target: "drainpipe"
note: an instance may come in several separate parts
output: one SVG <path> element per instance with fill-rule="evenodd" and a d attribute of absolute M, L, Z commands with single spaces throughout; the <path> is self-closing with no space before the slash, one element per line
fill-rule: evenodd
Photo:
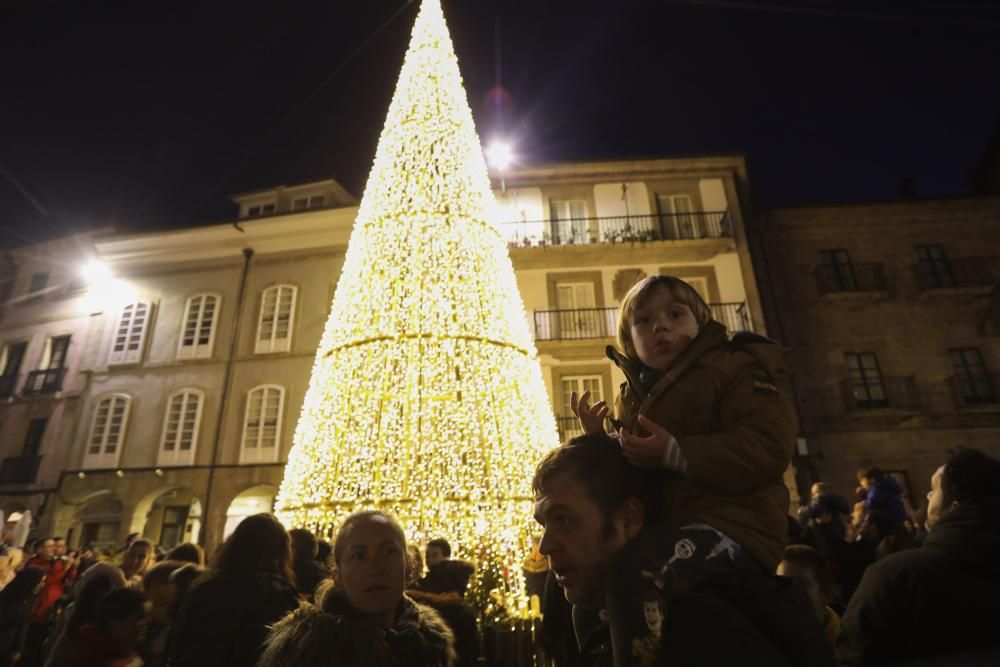
<path fill-rule="evenodd" d="M 215 472 L 217 466 L 223 423 L 229 396 L 229 388 L 231 381 L 235 355 L 239 337 L 241 320 L 250 262 L 254 252 L 252 248 L 244 248 L 243 252 L 244 260 L 233 323 L 231 340 L 227 357 L 213 442 L 212 456 L 209 468 L 208 480 L 202 512 L 202 528 L 200 532 L 198 542 L 205 547 L 205 538 L 209 524 L 210 510 Z"/>

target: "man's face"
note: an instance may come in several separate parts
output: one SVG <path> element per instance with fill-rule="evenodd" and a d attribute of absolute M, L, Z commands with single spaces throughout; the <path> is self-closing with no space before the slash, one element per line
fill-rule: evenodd
<path fill-rule="evenodd" d="M 582 607 L 595 608 L 603 605 L 606 570 L 611 559 L 627 542 L 621 519 L 613 519 L 609 535 L 604 515 L 588 494 L 582 482 L 571 471 L 555 474 L 547 483 L 545 490 L 536 496 L 535 518 L 544 530 L 539 547 L 542 554 L 548 557 L 550 567 L 568 602 Z"/>
<path fill-rule="evenodd" d="M 792 578 L 801 584 L 813 608 L 814 612 L 822 623 L 825 619 L 825 604 L 819 584 L 810 568 L 797 563 L 783 560 L 779 563 L 776 574 Z"/>
<path fill-rule="evenodd" d="M 37 549 L 36 553 L 44 558 L 50 559 L 54 557 L 55 553 L 55 544 L 53 540 L 47 539 L 37 545 Z"/>
<path fill-rule="evenodd" d="M 127 578 L 131 578 L 137 575 L 141 575 L 146 571 L 153 561 L 153 552 L 145 543 L 131 545 L 123 558 L 120 566 Z"/>
<path fill-rule="evenodd" d="M 61 557 L 65 555 L 67 550 L 67 545 L 65 539 L 59 539 L 54 542 L 54 555 L 57 557 Z"/>
<path fill-rule="evenodd" d="M 871 479 L 866 477 L 861 477 L 859 481 L 860 486 L 867 491 L 872 485 Z"/>
<path fill-rule="evenodd" d="M 931 481 L 931 490 L 927 496 L 928 502 L 926 524 L 925 526 L 928 531 L 932 530 L 942 516 L 946 513 L 948 508 L 944 508 L 944 499 L 941 484 L 943 473 L 943 468 L 939 468 L 932 476 Z"/>
<path fill-rule="evenodd" d="M 630 336 L 638 358 L 645 365 L 658 370 L 665 370 L 688 344 L 698 335 L 699 327 L 693 313 L 689 307 L 674 300 L 669 290 L 662 288 L 655 290 L 642 301 L 632 314 L 630 326 Z"/>
<path fill-rule="evenodd" d="M 426 548 L 425 560 L 428 567 L 433 566 L 445 560 L 446 560 L 445 554 L 441 548 L 437 546 L 431 545 Z"/>

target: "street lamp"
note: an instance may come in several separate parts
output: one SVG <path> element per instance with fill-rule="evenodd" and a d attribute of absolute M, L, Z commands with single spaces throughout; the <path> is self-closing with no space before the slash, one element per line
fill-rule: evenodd
<path fill-rule="evenodd" d="M 82 276 L 88 285 L 92 285 L 104 283 L 110 280 L 112 275 L 109 267 L 103 262 L 99 260 L 93 259 L 81 267 L 80 272 Z"/>
<path fill-rule="evenodd" d="M 506 192 L 505 179 L 505 170 L 513 162 L 514 156 L 512 148 L 509 143 L 499 140 L 494 140 L 486 149 L 485 151 L 488 164 L 499 172 L 502 192 Z"/>

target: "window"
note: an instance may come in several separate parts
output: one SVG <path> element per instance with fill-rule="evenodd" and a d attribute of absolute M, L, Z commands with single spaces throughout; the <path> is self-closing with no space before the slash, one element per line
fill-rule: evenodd
<path fill-rule="evenodd" d="M 661 227 L 668 238 L 683 239 L 701 238 L 703 234 L 699 228 L 696 217 L 693 212 L 693 205 L 690 195 L 657 195 L 656 199 L 658 211 L 660 216 Z"/>
<path fill-rule="evenodd" d="M 584 200 L 551 200 L 550 205 L 551 220 L 553 241 L 557 243 L 586 243 L 588 221 L 586 217 L 586 204 Z"/>
<path fill-rule="evenodd" d="M 14 395 L 17 387 L 17 382 L 27 346 L 27 342 L 21 341 L 6 344 L 0 354 L 0 370 L 2 374 L 0 378 L 0 398 L 8 398 Z"/>
<path fill-rule="evenodd" d="M 303 197 L 304 198 L 298 198 L 293 200 L 292 205 L 292 210 L 294 211 L 303 210 L 308 208 L 309 202 L 307 198 Z"/>
<path fill-rule="evenodd" d="M 115 394 L 100 401 L 95 411 L 86 450 L 84 465 L 89 468 L 112 468 L 118 465 L 128 418 L 131 400 L 129 396 L 122 394 Z"/>
<path fill-rule="evenodd" d="M 938 244 L 930 245 L 916 245 L 916 251 L 918 262 L 917 267 L 922 286 L 929 288 L 938 288 L 951 287 L 955 285 L 955 281 L 950 264 L 945 254 L 943 246 Z"/>
<path fill-rule="evenodd" d="M 844 249 L 820 250 L 821 269 L 824 273 L 824 277 L 832 291 L 852 291 L 857 289 L 857 284 L 848 252 Z"/>
<path fill-rule="evenodd" d="M 964 405 L 975 405 L 988 404 L 996 402 L 996 397 L 991 379 L 979 350 L 974 348 L 949 349 L 949 355 L 955 374 L 954 380 L 960 401 Z"/>
<path fill-rule="evenodd" d="M 558 335 L 563 338 L 576 338 L 599 337 L 603 320 L 595 310 L 595 301 L 594 284 L 590 282 L 583 283 L 557 283 L 556 287 L 558 326 Z"/>
<path fill-rule="evenodd" d="M 583 433 L 578 418 L 573 414 L 571 398 L 574 391 L 580 397 L 585 391 L 590 391 L 591 395 L 588 400 L 591 405 L 604 399 L 601 375 L 582 375 L 580 376 L 564 376 L 560 379 L 561 391 L 562 416 L 559 420 L 560 436 L 563 441 Z"/>
<path fill-rule="evenodd" d="M 248 393 L 240 459 L 241 463 L 276 462 L 280 440 L 280 435 L 284 389 L 276 385 L 264 385 L 254 388 Z"/>
<path fill-rule="evenodd" d="M 116 329 L 109 358 L 109 364 L 122 363 L 135 363 L 141 361 L 142 352 L 149 318 L 151 313 L 151 305 L 147 302 L 138 302 L 124 307 Z"/>
<path fill-rule="evenodd" d="M 68 351 L 72 336 L 67 335 L 49 338 L 40 368 L 42 370 L 56 370 L 65 368 Z"/>
<path fill-rule="evenodd" d="M 23 360 L 27 347 L 27 341 L 18 341 L 20 342 L 9 343 L 4 346 L 2 353 L 0 353 L 0 367 L 3 377 L 16 376 L 20 371 Z"/>
<path fill-rule="evenodd" d="M 40 303 L 44 296 L 42 293 L 48 285 L 49 279 L 49 272 L 39 272 L 32 275 L 28 292 L 29 298 L 25 299 L 25 303 L 32 304 Z"/>
<path fill-rule="evenodd" d="M 210 294 L 202 294 L 189 298 L 186 305 L 182 331 L 178 351 L 178 359 L 184 359 L 207 358 L 211 357 L 215 336 L 217 318 L 222 296 Z"/>
<path fill-rule="evenodd" d="M 29 458 L 38 456 L 47 424 L 48 418 L 38 418 L 30 421 L 22 452 L 23 457 Z"/>
<path fill-rule="evenodd" d="M 272 201 L 271 203 L 261 204 L 252 206 L 247 209 L 247 217 L 257 217 L 265 215 L 272 215 L 275 211 L 275 205 Z"/>
<path fill-rule="evenodd" d="M 159 466 L 192 465 L 198 438 L 203 400 L 203 394 L 199 391 L 191 389 L 183 389 L 170 397 L 168 401 L 161 440 L 159 459 Z"/>
<path fill-rule="evenodd" d="M 325 205 L 325 195 L 319 195 L 310 197 L 309 202 L 309 208 L 319 208 Z"/>
<path fill-rule="evenodd" d="M 255 353 L 260 354 L 264 353 L 287 352 L 290 348 L 297 291 L 297 287 L 290 285 L 277 285 L 264 290 L 262 294 L 257 337 L 255 345 Z"/>
<path fill-rule="evenodd" d="M 164 508 L 159 543 L 161 547 L 169 549 L 175 546 L 183 541 L 190 508 L 187 506 L 173 506 Z"/>
<path fill-rule="evenodd" d="M 860 408 L 876 408 L 888 406 L 888 399 L 876 355 L 872 353 L 846 353 L 845 358 L 848 369 L 850 386 L 853 394 L 855 405 Z"/>

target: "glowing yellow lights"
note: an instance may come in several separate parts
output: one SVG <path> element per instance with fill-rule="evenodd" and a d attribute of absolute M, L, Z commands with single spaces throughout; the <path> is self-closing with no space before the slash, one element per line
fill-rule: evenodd
<path fill-rule="evenodd" d="M 425 0 L 421 6 L 353 231 L 327 325 L 317 355 L 276 506 L 276 513 L 287 526 L 306 526 L 323 533 L 336 527 L 348 513 L 373 506 L 395 512 L 412 540 L 448 537 L 459 556 L 479 561 L 480 581 L 503 591 L 509 610 L 527 611 L 520 564 L 530 548 L 532 471 L 537 462 L 559 439 L 505 240 L 498 230 L 497 207 L 439 0 Z"/>

